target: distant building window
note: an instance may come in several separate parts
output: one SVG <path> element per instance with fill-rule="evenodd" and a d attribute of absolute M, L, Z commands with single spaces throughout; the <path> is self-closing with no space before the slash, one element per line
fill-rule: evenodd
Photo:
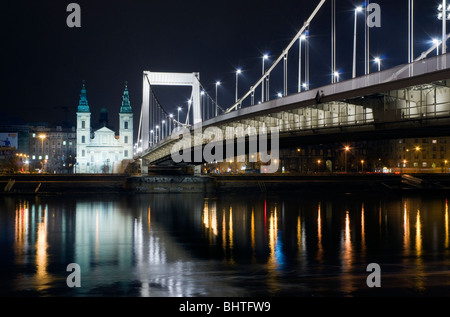
<path fill-rule="evenodd" d="M 437 143 L 437 140 L 432 140 L 432 143 L 435 144 Z"/>
<path fill-rule="evenodd" d="M 36 158 L 35 154 L 34 156 L 33 154 L 32 159 L 35 160 Z"/>
<path fill-rule="evenodd" d="M 124 143 L 127 144 L 128 142 L 128 136 L 125 136 L 124 139 Z"/>
<path fill-rule="evenodd" d="M 422 167 L 427 167 L 427 162 L 423 162 L 422 165 Z"/>
<path fill-rule="evenodd" d="M 82 157 L 85 157 L 85 150 L 82 150 Z"/>
<path fill-rule="evenodd" d="M 82 136 L 82 143 L 85 143 L 85 136 Z"/>
<path fill-rule="evenodd" d="M 85 129 L 85 121 L 83 121 L 81 122 L 82 128 L 83 129 Z"/>
<path fill-rule="evenodd" d="M 124 124 L 124 129 L 128 129 L 128 121 L 125 121 Z"/>
<path fill-rule="evenodd" d="M 124 153 L 124 157 L 128 157 L 128 150 L 125 150 Z"/>
<path fill-rule="evenodd" d="M 66 141 L 63 141 L 63 145 L 65 146 L 66 145 Z"/>
<path fill-rule="evenodd" d="M 35 138 L 36 136 L 35 132 L 34 134 L 33 132 L 32 137 Z"/>

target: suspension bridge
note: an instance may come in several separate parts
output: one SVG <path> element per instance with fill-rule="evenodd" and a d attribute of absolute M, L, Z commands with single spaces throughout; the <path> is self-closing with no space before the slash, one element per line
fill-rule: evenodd
<path fill-rule="evenodd" d="M 181 134 L 188 145 L 183 151 L 191 151 L 191 158 L 186 163 L 196 165 L 206 162 L 204 157 L 194 155 L 197 149 L 203 150 L 207 144 L 215 142 L 221 147 L 233 143 L 236 148 L 241 142 L 248 148 L 245 160 L 250 161 L 250 143 L 252 138 L 259 139 L 263 130 L 272 141 L 275 132 L 280 147 L 288 147 L 292 144 L 334 142 L 344 136 L 348 139 L 376 139 L 382 137 L 398 138 L 408 136 L 434 134 L 448 135 L 450 120 L 450 54 L 446 54 L 446 42 L 450 36 L 443 27 L 442 40 L 436 41 L 425 51 L 415 58 L 411 38 L 408 50 L 408 63 L 387 69 L 369 73 L 369 45 L 365 42 L 365 68 L 363 76 L 356 76 L 354 62 L 352 79 L 342 80 L 336 70 L 336 34 L 333 22 L 331 32 L 331 83 L 320 87 L 313 87 L 309 81 L 308 45 L 309 28 L 326 1 L 322 0 L 279 56 L 266 70 L 263 66 L 261 77 L 239 99 L 236 91 L 236 102 L 226 108 L 217 104 L 217 82 L 215 99 L 210 95 L 201 83 L 200 74 L 196 72 L 186 73 L 143 72 L 143 98 L 137 141 L 135 148 L 135 158 L 141 160 L 144 173 L 149 165 L 172 165 L 180 162 L 173 161 L 174 146 L 180 142 Z M 167 112 L 158 99 L 152 87 L 159 85 L 192 87 L 186 119 L 183 123 L 179 117 Z M 288 66 L 289 53 L 297 48 L 299 53 L 296 83 L 297 88 L 295 92 L 288 91 L 288 71 L 293 71 Z M 283 92 L 274 99 L 269 93 L 270 82 L 281 79 L 273 76 L 277 67 L 282 69 Z M 336 20 L 336 0 L 331 0 L 332 21 Z M 440 46 L 442 53 L 431 56 Z M 255 103 L 256 94 L 261 101 Z M 303 49 L 305 53 L 303 66 L 302 59 Z M 223 160 L 236 159 L 224 156 Z M 217 143 L 218 138 L 226 142 Z"/>

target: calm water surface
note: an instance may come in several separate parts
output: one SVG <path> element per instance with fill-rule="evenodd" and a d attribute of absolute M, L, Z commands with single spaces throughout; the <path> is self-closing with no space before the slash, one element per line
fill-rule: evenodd
<path fill-rule="evenodd" d="M 149 296 L 153 297 L 248 296 L 317 296 L 450 296 L 450 223 L 447 196 L 411 195 L 388 197 L 384 195 L 366 196 L 345 194 L 319 198 L 311 195 L 299 196 L 260 196 L 240 195 L 212 197 L 189 194 L 160 194 L 156 195 L 122 195 L 84 196 L 62 195 L 29 197 L 13 196 L 0 196 L 0 296 Z M 368 263 L 378 263 L 381 268 L 381 288 L 369 288 L 366 283 Z M 69 274 L 66 270 L 68 263 L 78 263 L 81 269 L 81 288 L 69 288 L 65 281 Z"/>

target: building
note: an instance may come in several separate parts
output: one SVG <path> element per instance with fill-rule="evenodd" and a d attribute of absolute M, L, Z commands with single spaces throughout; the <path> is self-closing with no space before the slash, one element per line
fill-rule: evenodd
<path fill-rule="evenodd" d="M 14 148 L 17 152 L 24 153 L 29 153 L 29 127 L 27 123 L 20 118 L 0 111 L 0 148 L 9 147 Z"/>
<path fill-rule="evenodd" d="M 119 115 L 119 135 L 109 128 L 105 116 L 101 116 L 103 126 L 93 131 L 91 123 L 91 111 L 88 102 L 86 88 L 83 81 L 77 113 L 76 144 L 77 152 L 76 161 L 76 173 L 120 173 L 124 172 L 126 165 L 133 160 L 133 114 L 130 102 L 128 89 L 126 83 L 123 95 Z M 103 108 L 101 114 L 104 115 Z"/>
<path fill-rule="evenodd" d="M 396 160 L 395 164 L 396 168 L 408 173 L 419 172 L 443 172 L 447 173 L 450 171 L 449 167 L 450 155 L 450 137 L 446 136 L 439 137 L 415 138 L 402 139 L 396 140 L 395 152 L 393 154 Z"/>
<path fill-rule="evenodd" d="M 66 126 L 58 125 L 54 127 L 49 127 L 47 122 L 38 123 L 40 122 L 30 123 L 29 150 L 30 171 L 39 171 L 50 173 L 73 173 L 76 153 L 76 130 L 75 126 Z"/>

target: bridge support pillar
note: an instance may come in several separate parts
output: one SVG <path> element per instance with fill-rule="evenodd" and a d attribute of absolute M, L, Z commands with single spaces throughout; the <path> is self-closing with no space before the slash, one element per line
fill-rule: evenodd
<path fill-rule="evenodd" d="M 140 159 L 140 165 L 141 175 L 145 176 L 148 175 L 148 161 L 144 159 Z"/>

